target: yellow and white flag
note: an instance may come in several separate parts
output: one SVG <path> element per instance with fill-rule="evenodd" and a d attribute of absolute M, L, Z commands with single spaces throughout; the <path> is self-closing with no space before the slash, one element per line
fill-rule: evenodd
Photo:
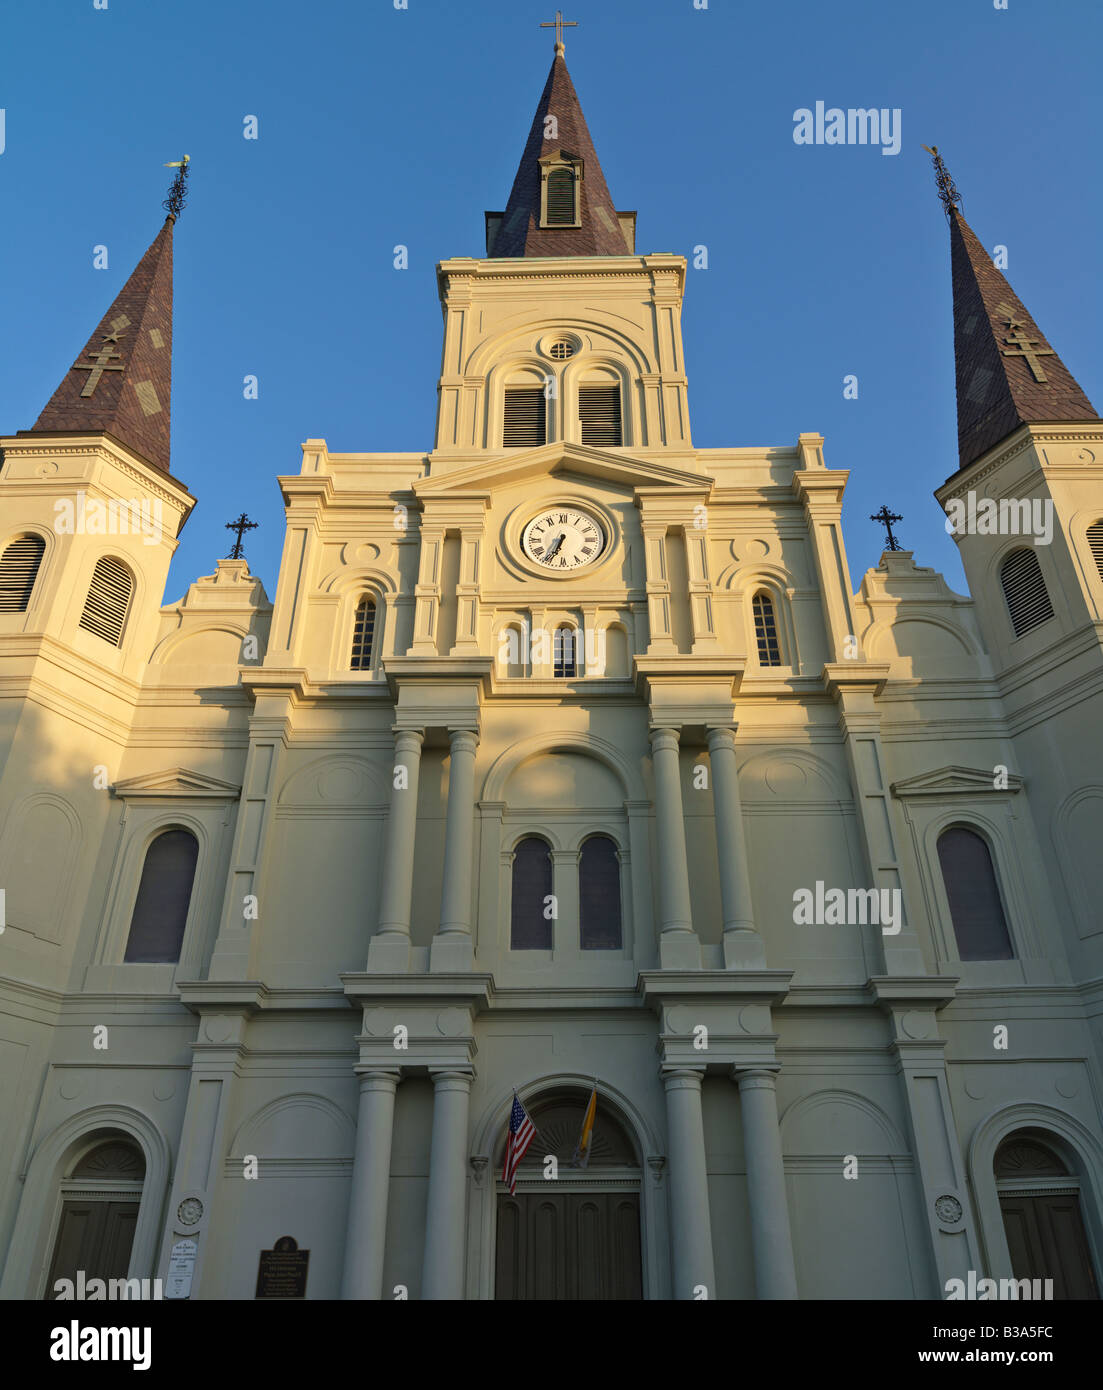
<path fill-rule="evenodd" d="M 587 1167 L 591 1150 L 592 1134 L 596 1112 L 597 1091 L 595 1082 L 584 1116 L 580 1136 L 572 1160 L 572 1166 L 583 1168 Z"/>

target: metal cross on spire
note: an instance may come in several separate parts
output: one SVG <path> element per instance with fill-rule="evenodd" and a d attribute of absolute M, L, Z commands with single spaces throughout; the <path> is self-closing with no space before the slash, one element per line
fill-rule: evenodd
<path fill-rule="evenodd" d="M 924 144 L 923 148 L 931 154 L 935 170 L 938 194 L 948 217 L 954 205 L 960 207 L 962 199 L 937 147 L 929 147 Z"/>
<path fill-rule="evenodd" d="M 165 163 L 164 167 L 171 167 L 177 169 L 167 198 L 161 204 L 168 214 L 175 220 L 183 209 L 186 203 L 187 193 L 186 181 L 189 170 L 190 156 L 185 154 L 182 160 Z"/>
<path fill-rule="evenodd" d="M 236 520 L 226 524 L 226 528 L 236 532 L 236 540 L 230 554 L 227 558 L 234 559 L 243 559 L 243 532 L 257 528 L 260 524 L 249 520 L 246 513 L 242 512 Z"/>
<path fill-rule="evenodd" d="M 565 54 L 565 45 L 563 41 L 563 28 L 568 27 L 578 27 L 578 21 L 564 21 L 561 11 L 557 11 L 555 21 L 541 22 L 540 27 L 549 28 L 553 26 L 556 30 L 556 43 L 555 47 L 557 54 Z"/>
<path fill-rule="evenodd" d="M 895 537 L 892 530 L 892 523 L 904 519 L 901 515 L 892 513 L 886 505 L 882 506 L 878 513 L 870 515 L 870 519 L 883 525 L 886 529 L 887 537 L 885 549 L 892 551 L 897 551 L 903 549 Z"/>

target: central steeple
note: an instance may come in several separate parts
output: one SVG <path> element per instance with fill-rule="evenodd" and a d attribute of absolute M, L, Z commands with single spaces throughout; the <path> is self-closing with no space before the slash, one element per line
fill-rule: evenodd
<path fill-rule="evenodd" d="M 563 43 L 559 42 L 504 213 L 487 213 L 487 256 L 497 258 L 624 255 L 634 253 L 635 212 L 618 214 L 606 184 L 576 92 L 566 66 Z"/>

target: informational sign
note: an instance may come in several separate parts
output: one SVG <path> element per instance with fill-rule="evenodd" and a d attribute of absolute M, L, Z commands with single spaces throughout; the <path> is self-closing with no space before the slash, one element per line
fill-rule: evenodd
<path fill-rule="evenodd" d="M 300 1250 L 295 1239 L 285 1235 L 276 1241 L 272 1250 L 264 1250 L 260 1252 L 255 1299 L 292 1299 L 305 1297 L 310 1250 Z"/>
<path fill-rule="evenodd" d="M 164 1295 L 165 1299 L 186 1299 L 190 1297 L 192 1282 L 198 1247 L 197 1241 L 193 1239 L 185 1239 L 172 1244 Z"/>

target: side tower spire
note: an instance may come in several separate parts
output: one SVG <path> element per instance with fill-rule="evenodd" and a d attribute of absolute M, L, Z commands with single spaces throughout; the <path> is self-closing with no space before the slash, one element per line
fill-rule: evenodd
<path fill-rule="evenodd" d="M 170 472 L 170 419 L 173 293 L 173 228 L 184 201 L 188 159 L 184 156 L 164 204 L 168 213 L 161 229 L 28 433 L 108 434 L 163 472 Z"/>
<path fill-rule="evenodd" d="M 965 220 L 960 195 L 936 147 L 926 147 L 933 157 L 939 194 L 950 225 L 959 453 L 959 467 L 966 467 L 1022 425 L 1093 421 L 1099 418 L 1093 406 Z"/>

